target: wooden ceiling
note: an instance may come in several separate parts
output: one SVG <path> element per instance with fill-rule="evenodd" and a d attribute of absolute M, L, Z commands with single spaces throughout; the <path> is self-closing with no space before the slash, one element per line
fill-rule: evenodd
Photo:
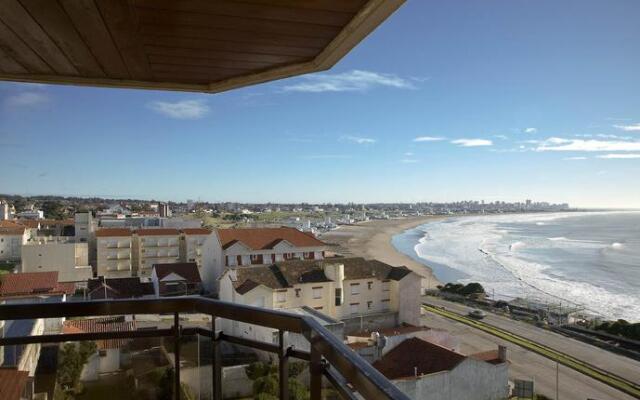
<path fill-rule="evenodd" d="M 328 69 L 399 7 L 405 0 L 0 0 L 0 80 L 124 87 L 215 92 L 305 73 Z"/>

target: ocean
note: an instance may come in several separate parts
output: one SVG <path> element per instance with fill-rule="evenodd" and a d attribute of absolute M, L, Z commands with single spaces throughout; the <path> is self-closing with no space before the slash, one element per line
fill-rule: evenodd
<path fill-rule="evenodd" d="M 445 218 L 428 223 L 393 237 L 393 244 L 397 249 L 430 267 L 440 282 L 480 282 L 487 292 L 503 299 L 526 297 L 554 303 L 575 304 L 584 307 L 586 312 L 597 314 L 609 319 L 623 318 L 632 321 L 640 321 L 640 212 L 581 212 L 577 213 L 521 214 Z"/>

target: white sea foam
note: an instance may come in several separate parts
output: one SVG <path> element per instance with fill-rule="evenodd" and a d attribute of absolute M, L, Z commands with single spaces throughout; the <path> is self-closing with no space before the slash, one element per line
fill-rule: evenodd
<path fill-rule="evenodd" d="M 428 231 L 429 238 L 422 237 L 414 248 L 416 254 L 426 260 L 451 267 L 470 276 L 462 282 L 475 281 L 505 297 L 518 297 L 527 295 L 542 296 L 556 301 L 581 303 L 589 310 L 611 317 L 640 320 L 640 296 L 629 292 L 608 290 L 596 281 L 590 281 L 589 275 L 567 275 L 564 271 L 553 266 L 550 261 L 526 252 L 530 249 L 565 249 L 570 252 L 603 251 L 608 248 L 620 250 L 624 243 L 572 239 L 562 236 L 543 238 L 513 235 L 497 224 L 508 223 L 533 223 L 538 226 L 538 222 L 585 215 L 581 213 L 562 213 L 537 215 L 512 215 L 457 218 L 425 225 L 419 228 L 424 232 Z"/>

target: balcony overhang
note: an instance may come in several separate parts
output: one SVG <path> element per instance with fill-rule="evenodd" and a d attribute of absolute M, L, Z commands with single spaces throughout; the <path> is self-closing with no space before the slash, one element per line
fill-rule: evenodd
<path fill-rule="evenodd" d="M 212 92 L 220 92 L 245 86 L 328 69 L 345 55 L 397 9 L 404 0 L 202 0 L 4 0 L 0 5 L 0 80 L 113 87 Z"/>

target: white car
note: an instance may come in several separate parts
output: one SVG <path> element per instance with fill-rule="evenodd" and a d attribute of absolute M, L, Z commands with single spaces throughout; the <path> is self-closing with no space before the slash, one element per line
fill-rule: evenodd
<path fill-rule="evenodd" d="M 483 319 L 486 315 L 486 313 L 481 310 L 477 309 L 473 309 L 475 310 L 471 310 L 468 314 L 469 317 L 476 319 Z"/>

